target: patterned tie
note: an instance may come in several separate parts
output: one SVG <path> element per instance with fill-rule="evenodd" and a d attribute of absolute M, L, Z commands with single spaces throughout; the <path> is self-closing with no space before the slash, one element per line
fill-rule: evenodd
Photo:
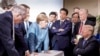
<path fill-rule="evenodd" d="M 83 23 L 82 21 L 79 29 L 79 32 L 77 33 L 81 34 L 82 32 Z"/>

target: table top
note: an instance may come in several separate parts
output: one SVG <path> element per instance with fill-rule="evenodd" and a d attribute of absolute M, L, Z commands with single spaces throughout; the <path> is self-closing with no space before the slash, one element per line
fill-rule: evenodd
<path fill-rule="evenodd" d="M 38 55 L 33 55 L 36 56 L 64 56 L 64 55 L 63 51 L 50 50 L 49 49 L 48 53 L 44 53 L 44 51 L 41 51 L 43 52 L 36 54 Z M 32 54 L 31 56 L 33 56 Z"/>

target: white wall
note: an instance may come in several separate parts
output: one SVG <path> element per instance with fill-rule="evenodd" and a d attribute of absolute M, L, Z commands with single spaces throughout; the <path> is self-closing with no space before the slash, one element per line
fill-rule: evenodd
<path fill-rule="evenodd" d="M 60 8 L 64 7 L 63 6 L 63 0 L 16 0 L 16 3 L 19 4 L 23 4 L 23 3 L 28 5 L 28 7 L 29 5 L 31 9 L 30 10 L 30 17 L 29 21 L 30 21 L 34 22 L 36 19 L 37 15 L 41 12 L 46 12 L 47 16 L 51 11 L 55 11 L 59 12 Z"/>

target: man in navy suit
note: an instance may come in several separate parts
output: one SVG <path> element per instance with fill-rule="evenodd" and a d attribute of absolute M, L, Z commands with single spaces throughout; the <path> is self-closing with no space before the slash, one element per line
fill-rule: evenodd
<path fill-rule="evenodd" d="M 68 10 L 64 8 L 61 8 L 60 11 L 60 20 L 55 21 L 55 24 L 54 22 L 51 28 L 51 32 L 52 32 L 54 36 L 53 35 L 52 46 L 53 50 L 59 50 L 64 51 L 65 56 L 70 56 L 68 55 L 69 53 L 70 42 L 71 36 L 71 26 L 72 26 L 70 21 L 69 21 L 66 19 L 68 14 Z"/>
<path fill-rule="evenodd" d="M 27 32 L 29 27 L 29 26 L 33 23 L 29 21 L 29 15 L 30 17 L 29 13 L 30 7 L 24 4 L 21 4 L 21 6 L 25 7 L 27 10 L 27 16 L 25 17 L 23 22 L 19 24 L 19 26 L 21 29 L 21 30 L 23 37 L 25 36 Z"/>
<path fill-rule="evenodd" d="M 52 48 L 52 41 L 53 35 L 51 31 L 52 24 L 57 20 L 57 13 L 55 12 L 50 12 L 49 17 L 49 21 L 48 25 L 49 29 L 49 44 L 51 50 Z"/>
<path fill-rule="evenodd" d="M 20 22 L 19 26 L 21 29 L 21 30 L 23 37 L 25 36 L 29 27 L 29 26 L 33 23 L 29 21 L 25 21 L 21 23 Z M 28 23 L 28 26 L 26 26 L 26 23 Z"/>
<path fill-rule="evenodd" d="M 82 38 L 80 38 L 78 43 L 74 49 L 74 54 L 77 56 L 99 56 L 99 52 L 100 54 L 99 49 L 99 43 L 95 37 L 94 38 L 93 33 L 94 29 L 93 26 L 89 25 L 84 25 L 83 27 L 82 34 Z"/>
<path fill-rule="evenodd" d="M 15 46 L 18 51 L 20 55 L 21 56 L 25 56 L 25 55 L 29 56 L 30 55 L 28 46 L 26 42 L 25 43 L 24 35 L 27 33 L 25 32 L 29 29 L 24 28 L 28 26 L 26 26 L 25 27 L 23 22 L 19 23 L 21 24 L 16 24 L 15 27 Z M 28 20 L 29 15 L 29 11 L 30 7 L 29 6 L 25 4 L 21 4 L 20 6 L 26 8 L 26 15 L 24 15 L 24 17 L 25 25 L 26 25 L 26 23 Z M 28 28 L 29 26 L 31 23 L 32 22 L 27 22 L 29 23 Z"/>
<path fill-rule="evenodd" d="M 13 30 L 13 24 L 17 24 L 23 21 L 22 17 L 23 19 L 23 15 L 27 14 L 26 13 L 26 12 L 25 8 L 20 8 L 22 7 L 16 5 L 14 6 L 10 9 L 12 11 L 7 11 L 7 12 L 0 14 L 0 27 L 1 25 L 0 30 L 0 56 L 19 56 L 19 54 L 15 48 L 14 41 L 14 36 L 13 33 L 14 35 Z"/>

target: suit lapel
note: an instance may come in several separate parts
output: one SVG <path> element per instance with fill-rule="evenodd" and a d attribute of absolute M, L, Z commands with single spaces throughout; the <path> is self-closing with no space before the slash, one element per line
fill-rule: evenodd
<path fill-rule="evenodd" d="M 24 33 L 26 33 L 25 26 L 24 22 L 23 21 L 22 25 Z"/>
<path fill-rule="evenodd" d="M 92 37 L 92 35 L 85 43 L 83 48 L 85 48 L 89 43 Z"/>
<path fill-rule="evenodd" d="M 60 20 L 58 20 L 56 24 L 56 26 L 59 30 L 60 26 Z"/>
<path fill-rule="evenodd" d="M 84 48 L 87 46 L 88 42 L 89 41 L 86 41 L 83 47 Z"/>
<path fill-rule="evenodd" d="M 60 27 L 60 28 L 64 28 L 67 22 L 65 21 L 67 20 L 65 20 Z"/>
<path fill-rule="evenodd" d="M 79 44 L 80 47 L 83 48 L 83 43 L 84 39 L 82 38 Z"/>

